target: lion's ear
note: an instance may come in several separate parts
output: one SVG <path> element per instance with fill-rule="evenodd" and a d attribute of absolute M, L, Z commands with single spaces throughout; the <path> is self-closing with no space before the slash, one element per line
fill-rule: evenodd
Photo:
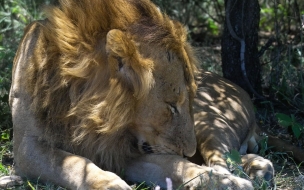
<path fill-rule="evenodd" d="M 123 58 L 132 56 L 136 50 L 134 45 L 132 41 L 127 37 L 125 33 L 117 29 L 112 29 L 114 30 L 110 30 L 107 35 L 106 50 L 108 54 L 108 55 L 113 56 L 119 58 Z"/>
<path fill-rule="evenodd" d="M 139 98 L 147 94 L 154 83 L 152 72 L 153 68 L 153 63 L 151 60 L 142 58 L 137 50 L 135 45 L 133 41 L 123 32 L 117 29 L 114 29 L 108 32 L 106 40 L 106 50 L 108 57 L 108 62 L 111 70 L 112 76 L 117 78 L 127 89 L 131 89 L 135 97 Z"/>

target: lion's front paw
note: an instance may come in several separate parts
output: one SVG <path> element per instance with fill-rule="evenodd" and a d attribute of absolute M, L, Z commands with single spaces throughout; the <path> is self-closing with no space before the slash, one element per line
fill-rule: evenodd
<path fill-rule="evenodd" d="M 89 189 L 95 189 L 97 190 L 97 189 L 101 190 L 99 189 L 112 190 L 131 190 L 131 187 L 124 181 L 120 179 L 116 179 L 111 181 L 109 180 L 105 180 L 97 182 L 99 183 L 94 183 L 92 187 Z"/>
<path fill-rule="evenodd" d="M 243 190 L 248 190 L 253 189 L 252 183 L 248 180 L 238 177 L 235 176 L 231 174 L 226 174 L 222 176 L 219 176 L 220 182 L 219 188 L 222 189 L 229 189 L 234 190 L 238 189 Z"/>
<path fill-rule="evenodd" d="M 98 190 L 102 189 L 109 190 L 131 190 L 131 187 L 123 180 L 120 177 L 113 173 L 112 172 L 102 171 L 103 172 L 95 173 L 94 176 L 90 174 L 90 179 L 89 179 L 78 189 L 94 189 Z"/>
<path fill-rule="evenodd" d="M 193 170 L 192 171 L 188 171 L 183 185 L 182 186 L 186 189 L 222 189 L 241 190 L 248 190 L 253 189 L 252 183 L 249 181 L 245 179 L 237 177 L 229 173 L 224 172 L 224 173 L 221 172 L 211 168 L 202 166 L 202 167 L 197 168 L 193 168 Z"/>

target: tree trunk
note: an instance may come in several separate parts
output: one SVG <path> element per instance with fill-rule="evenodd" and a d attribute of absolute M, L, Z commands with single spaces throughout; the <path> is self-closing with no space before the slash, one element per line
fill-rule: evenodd
<path fill-rule="evenodd" d="M 258 34 L 260 14 L 260 8 L 258 0 L 225 0 L 226 16 L 224 27 L 224 31 L 222 37 L 222 64 L 223 76 L 228 79 L 242 87 L 246 91 L 250 94 L 251 98 L 255 94 L 254 90 L 259 94 L 261 94 L 261 76 L 260 72 L 261 68 L 258 55 Z M 241 48 L 243 53 L 244 59 L 244 71 L 242 71 L 242 58 Z M 244 45 L 241 47 L 241 42 L 242 40 Z"/>

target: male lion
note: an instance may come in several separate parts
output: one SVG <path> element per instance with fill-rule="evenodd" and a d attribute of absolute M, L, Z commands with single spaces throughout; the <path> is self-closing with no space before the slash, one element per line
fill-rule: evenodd
<path fill-rule="evenodd" d="M 203 183 L 212 184 L 217 188 L 252 189 L 252 184 L 246 180 L 210 167 L 197 165 L 183 158 L 193 156 L 196 149 L 192 104 L 197 89 L 194 77 L 196 70 L 196 60 L 191 47 L 186 41 L 186 32 L 180 23 L 171 20 L 148 0 L 76 0 L 60 0 L 59 6 L 47 8 L 47 20 L 34 22 L 27 27 L 14 61 L 13 76 L 10 98 L 14 127 L 14 153 L 16 174 L 30 178 L 39 178 L 72 189 L 131 189 L 129 185 L 118 176 L 122 174 L 130 181 L 147 181 L 165 186 L 165 177 L 171 178 L 175 188 L 184 183 L 184 188 L 194 188 Z"/>

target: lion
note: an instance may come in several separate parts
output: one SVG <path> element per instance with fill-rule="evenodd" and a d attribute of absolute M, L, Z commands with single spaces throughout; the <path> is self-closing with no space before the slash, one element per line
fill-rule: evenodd
<path fill-rule="evenodd" d="M 194 129 L 194 113 L 193 104 L 197 89 L 195 77 L 198 63 L 194 50 L 188 42 L 186 29 L 178 22 L 171 19 L 148 0 L 117 0 L 113 1 L 101 0 L 60 0 L 58 5 L 46 9 L 47 20 L 33 22 L 27 27 L 15 57 L 10 94 L 10 104 L 12 112 L 14 142 L 13 146 L 15 170 L 18 175 L 29 178 L 37 178 L 71 189 L 132 189 L 125 181 L 138 182 L 145 181 L 165 187 L 166 176 L 172 179 L 174 189 L 181 185 L 186 189 L 193 189 L 203 185 L 210 184 L 219 189 L 230 187 L 234 189 L 253 189 L 251 182 L 209 166 L 195 164 L 185 158 L 195 155 L 197 142 L 201 142 Z"/>

